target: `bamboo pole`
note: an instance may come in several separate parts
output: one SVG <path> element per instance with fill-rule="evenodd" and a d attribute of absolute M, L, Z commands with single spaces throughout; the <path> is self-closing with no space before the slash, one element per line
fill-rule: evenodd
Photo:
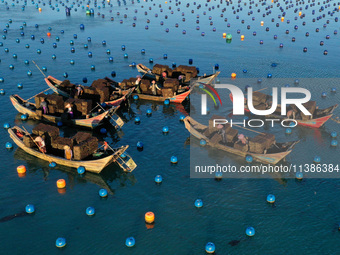
<path fill-rule="evenodd" d="M 46 76 L 38 66 L 33 59 L 32 61 L 40 72 L 41 72 L 44 77 L 46 78 Z"/>
<path fill-rule="evenodd" d="M 51 89 L 52 88 L 49 88 L 45 90 L 41 92 L 40 92 L 37 94 L 36 94 L 33 96 L 23 101 L 28 101 L 41 93 L 43 93 Z"/>

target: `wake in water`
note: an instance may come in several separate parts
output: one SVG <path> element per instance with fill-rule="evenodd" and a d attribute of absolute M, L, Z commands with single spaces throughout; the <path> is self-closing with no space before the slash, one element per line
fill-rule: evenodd
<path fill-rule="evenodd" d="M 17 213 L 12 215 L 6 216 L 0 219 L 0 222 L 6 222 L 18 217 L 22 217 L 28 215 L 27 213 L 23 211 L 24 212 Z"/>

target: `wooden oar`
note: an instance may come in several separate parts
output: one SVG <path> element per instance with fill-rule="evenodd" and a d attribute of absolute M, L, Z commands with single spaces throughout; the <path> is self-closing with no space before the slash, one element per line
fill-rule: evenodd
<path fill-rule="evenodd" d="M 44 77 L 46 78 L 46 76 L 38 66 L 33 59 L 32 61 L 40 72 L 41 72 Z"/>
<path fill-rule="evenodd" d="M 124 125 L 124 122 L 122 121 L 120 121 L 120 123 L 123 122 L 121 126 L 117 121 L 119 121 L 120 118 L 119 115 L 117 120 L 113 119 L 111 115 L 109 113 L 109 117 L 115 122 L 113 123 L 117 123 L 116 124 L 115 128 L 121 127 L 120 128 Z M 106 110 L 98 103 L 97 103 L 100 108 L 104 111 Z"/>
<path fill-rule="evenodd" d="M 40 152 L 42 152 L 49 162 L 50 163 L 53 161 L 50 161 L 45 153 L 41 150 L 39 146 L 36 142 L 32 137 L 28 131 L 26 130 L 24 126 L 21 127 L 24 129 L 24 130 L 29 136 L 36 145 L 38 148 Z"/>
<path fill-rule="evenodd" d="M 265 133 L 260 132 L 249 129 L 235 124 L 232 125 L 235 126 L 249 131 L 264 135 Z"/>
<path fill-rule="evenodd" d="M 40 92 L 37 94 L 23 101 L 28 101 L 41 93 L 43 93 L 51 89 L 52 88 L 49 88 L 45 90 L 41 92 Z"/>

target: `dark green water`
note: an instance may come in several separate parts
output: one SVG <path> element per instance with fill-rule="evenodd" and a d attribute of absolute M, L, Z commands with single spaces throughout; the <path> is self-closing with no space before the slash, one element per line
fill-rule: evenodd
<path fill-rule="evenodd" d="M 155 104 L 140 101 L 131 103 L 131 109 L 120 112 L 126 123 L 120 133 L 110 130 L 106 136 L 98 134 L 113 146 L 130 145 L 128 152 L 139 166 L 133 173 L 127 174 L 111 165 L 100 175 L 85 174 L 82 178 L 66 167 L 49 168 L 48 163 L 27 155 L 16 147 L 9 152 L 4 146 L 10 139 L 5 129 L 0 129 L 2 167 L 1 172 L 0 218 L 23 211 L 27 204 L 35 204 L 36 214 L 0 223 L 1 254 L 204 254 L 205 243 L 215 242 L 217 254 L 338 254 L 339 203 L 337 196 L 340 186 L 338 179 L 305 179 L 299 183 L 294 178 L 240 179 L 224 179 L 220 182 L 210 179 L 190 179 L 190 143 L 186 140 L 190 135 L 179 120 L 181 114 L 188 114 L 189 104 L 182 106 Z M 221 81 L 235 71 L 238 78 L 249 78 L 249 84 L 256 88 L 291 85 L 296 78 L 301 80 L 300 86 L 309 89 L 320 108 L 339 103 L 339 94 L 330 94 L 330 87 L 340 88 L 336 79 L 331 84 L 306 82 L 302 78 L 338 78 L 339 35 L 333 35 L 334 30 L 339 30 L 339 23 L 335 22 L 338 12 L 332 17 L 326 13 L 338 7 L 331 6 L 319 13 L 320 4 L 303 11 L 307 17 L 295 21 L 294 7 L 286 10 L 285 23 L 278 18 L 280 11 L 275 3 L 271 14 L 263 18 L 265 6 L 253 7 L 254 14 L 248 15 L 248 5 L 236 14 L 232 13 L 231 6 L 239 7 L 234 3 L 228 7 L 214 0 L 198 9 L 191 1 L 184 1 L 178 6 L 163 2 L 145 2 L 118 6 L 95 9 L 106 17 L 87 17 L 84 10 L 72 11 L 71 17 L 65 17 L 64 9 L 59 2 L 60 13 L 49 8 L 47 1 L 40 14 L 31 2 L 21 11 L 22 1 L 7 9 L 4 2 L 0 3 L 0 29 L 4 29 L 9 19 L 13 20 L 4 39 L 0 37 L 0 76 L 5 80 L 0 86 L 7 94 L 0 97 L 2 110 L 0 114 L 1 123 L 23 126 L 30 130 L 38 123 L 31 121 L 23 122 L 9 101 L 9 95 L 17 93 L 25 99 L 47 88 L 43 77 L 31 61 L 35 60 L 38 65 L 47 67 L 47 74 L 63 80 L 63 73 L 67 72 L 71 81 L 80 83 L 85 76 L 90 82 L 116 71 L 118 81 L 137 75 L 137 71 L 129 66 L 132 62 L 148 64 L 149 57 L 156 63 L 167 64 L 186 64 L 191 57 L 202 73 L 211 73 L 216 62 L 220 65 Z M 286 162 L 292 163 L 312 163 L 314 155 L 319 155 L 324 163 L 339 163 L 339 149 L 330 147 L 330 132 L 339 130 L 339 125 L 330 121 L 320 130 L 297 128 L 290 137 L 285 136 L 282 128 L 270 130 L 281 140 L 302 139 Z M 153 229 L 147 229 L 144 220 L 144 213 L 152 210 L 157 218 Z M 58 194 L 56 181 L 63 177 L 67 183 L 66 194 Z M 102 187 L 110 189 L 112 194 L 105 200 L 99 199 L 98 190 Z M 57 237 L 66 237 L 67 246 L 61 250 L 54 247 Z M 243 159 L 227 154 L 225 159 L 238 166 L 244 164 Z M 206 153 L 208 149 L 195 147 L 211 162 L 219 152 Z M 24 164 L 28 171 L 24 178 L 17 177 L 16 166 Z M 130 248 L 125 247 L 125 239 L 130 236 L 136 237 L 136 247 Z M 252 238 L 246 238 L 245 228 L 253 225 L 257 234 Z M 276 195 L 275 209 L 265 201 L 269 193 Z M 95 217 L 88 217 L 84 212 L 89 205 L 96 209 Z M 232 33 L 233 39 L 229 45 L 222 37 L 223 32 Z M 205 205 L 197 210 L 193 202 L 200 197 Z M 159 186 L 154 183 L 154 176 L 162 174 L 163 183 Z M 141 153 L 135 148 L 138 141 L 144 142 L 144 149 Z M 284 82 L 266 79 L 268 72 L 275 78 L 285 78 Z M 172 155 L 178 156 L 178 165 L 169 164 Z M 231 240 L 242 240 L 235 248 L 228 244 Z M 165 124 L 170 130 L 168 135 L 162 135 L 162 128 Z M 23 22 L 27 22 L 23 38 L 20 34 Z M 312 22 L 313 18 L 324 13 L 325 18 Z M 141 118 L 140 126 L 133 122 L 135 115 Z M 150 118 L 145 115 L 148 108 L 154 110 Z M 48 27 L 52 27 L 51 38 L 47 38 Z M 77 131 L 63 128 L 62 132 L 73 133 Z M 327 91 L 327 99 L 320 98 L 323 91 Z M 23 84 L 23 90 L 16 89 L 19 82 Z M 85 25 L 84 32 L 79 29 L 80 23 Z M 29 69 L 34 73 L 31 77 L 26 76 Z M 227 10 L 221 18 L 221 11 L 225 6 Z M 239 39 L 241 34 L 246 36 L 244 42 Z M 112 64 L 107 60 L 111 55 L 114 59 Z M 255 82 L 262 77 L 262 86 Z M 141 49 L 147 50 L 145 56 L 140 53 Z M 108 48 L 112 51 L 110 56 L 105 53 Z M 90 70 L 91 65 L 97 66 L 95 71 Z M 23 63 L 27 59 L 31 62 L 28 66 Z M 40 38 L 46 39 L 44 44 L 40 44 Z M 121 51 L 121 45 L 127 46 L 125 51 Z M 303 47 L 307 47 L 309 52 L 303 53 Z M 323 50 L 328 50 L 328 56 L 323 55 Z M 163 54 L 168 54 L 168 59 L 163 60 Z M 70 46 L 70 40 L 74 40 L 75 46 Z M 90 50 L 93 54 L 92 58 L 87 57 Z M 93 38 L 91 43 L 87 42 L 87 37 Z M 182 21 L 182 11 L 187 21 Z M 10 64 L 14 64 L 14 70 L 9 69 Z M 290 42 L 293 35 L 297 42 Z M 330 24 L 322 28 L 328 19 Z M 56 60 L 52 60 L 52 54 L 56 54 Z M 210 26 L 209 15 L 214 23 Z M 175 13 L 170 14 L 169 5 Z M 71 47 L 75 48 L 75 53 L 70 52 Z M 123 58 L 125 53 L 129 55 L 128 59 Z M 102 47 L 103 39 L 108 43 Z M 86 42 L 89 49 L 82 47 Z M 277 62 L 275 69 L 270 65 Z M 35 34 L 35 41 L 29 38 Z M 41 55 L 35 52 L 41 48 Z M 70 65 L 71 58 L 76 65 Z M 198 14 L 200 24 L 196 24 Z M 318 45 L 322 39 L 324 46 Z M 213 109 L 212 101 L 208 106 Z M 51 46 L 56 42 L 57 48 Z"/>

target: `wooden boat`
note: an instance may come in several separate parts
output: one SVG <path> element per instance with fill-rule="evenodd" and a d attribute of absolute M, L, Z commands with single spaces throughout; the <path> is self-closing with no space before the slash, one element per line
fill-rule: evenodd
<path fill-rule="evenodd" d="M 136 66 L 139 73 L 140 72 L 143 76 L 144 77 L 150 79 L 154 79 L 158 80 L 160 77 L 159 75 L 152 73 L 152 70 L 144 65 L 143 64 L 139 64 Z M 198 76 L 197 78 L 197 82 L 205 83 L 207 84 L 211 84 L 214 80 L 218 76 L 220 72 L 219 71 L 215 73 L 210 75 L 204 76 Z M 185 84 L 188 85 L 189 85 L 189 83 Z"/>
<path fill-rule="evenodd" d="M 71 91 L 60 86 L 60 84 L 63 82 L 51 76 L 49 76 L 44 79 L 48 86 L 48 87 L 52 89 L 52 91 L 63 96 L 67 98 L 69 98 L 71 94 Z M 123 94 L 120 98 L 110 101 L 105 102 L 106 105 L 111 106 L 117 106 L 119 105 L 127 99 L 133 92 L 135 88 L 130 88 L 128 91 Z M 108 78 L 105 79 L 107 79 L 111 82 L 113 83 L 111 84 L 115 83 L 114 81 Z"/>
<path fill-rule="evenodd" d="M 194 88 L 196 86 L 191 86 L 188 90 L 173 96 L 174 97 L 164 97 L 160 95 L 154 96 L 156 95 L 144 94 L 132 93 L 132 96 L 137 95 L 138 95 L 139 99 L 154 101 L 164 102 L 167 98 L 172 103 L 181 103 L 187 98 Z M 126 91 L 123 91 L 123 94 L 128 93 L 128 90 L 124 90 Z"/>
<path fill-rule="evenodd" d="M 208 143 L 206 144 L 210 146 L 242 157 L 246 157 L 247 155 L 251 155 L 255 161 L 272 164 L 276 164 L 289 155 L 294 147 L 299 141 L 296 141 L 284 143 L 277 143 L 267 150 L 267 153 L 263 154 L 259 154 L 255 153 L 241 151 L 233 148 L 233 143 L 221 144 L 223 143 L 212 143 L 209 138 L 202 134 L 207 130 L 208 126 L 201 124 L 190 117 L 188 115 L 184 120 L 185 126 L 188 131 L 194 136 L 199 139 L 203 139 Z"/>
<path fill-rule="evenodd" d="M 116 112 L 119 106 L 110 108 L 109 110 L 104 111 L 96 116 L 88 118 L 63 120 L 60 116 L 48 115 L 43 114 L 41 117 L 36 114 L 36 107 L 34 103 L 28 102 L 24 100 L 18 95 L 10 95 L 10 99 L 13 105 L 17 111 L 23 114 L 27 114 L 29 118 L 36 119 L 41 119 L 48 122 L 55 123 L 61 122 L 68 125 L 85 127 L 93 129 L 103 124 L 103 120 L 104 120 L 106 116 L 110 116 Z"/>
<path fill-rule="evenodd" d="M 297 118 L 295 118 L 299 126 L 304 126 L 314 128 L 319 128 L 325 124 L 333 115 L 333 111 L 338 107 L 338 104 L 337 104 L 324 109 L 316 109 L 312 116 L 312 118 L 308 120 L 303 120 L 300 114 Z M 265 116 L 269 118 L 274 118 L 283 120 L 284 119 L 288 119 L 287 116 L 282 116 L 280 110 L 276 111 L 272 114 Z M 247 105 L 245 105 L 245 110 L 246 112 L 250 112 Z M 231 93 L 229 95 L 231 101 L 233 101 L 233 97 Z M 277 109 L 281 109 L 281 105 L 278 105 Z"/>
<path fill-rule="evenodd" d="M 99 173 L 107 166 L 112 163 L 118 160 L 122 160 L 119 156 L 124 153 L 129 146 L 127 145 L 119 148 L 112 152 L 112 154 L 104 157 L 103 156 L 96 158 L 85 160 L 80 161 L 70 160 L 49 154 L 45 154 L 40 151 L 36 148 L 32 148 L 26 147 L 23 141 L 22 136 L 19 138 L 18 133 L 25 135 L 29 135 L 29 133 L 20 128 L 16 126 L 7 130 L 11 138 L 16 144 L 18 146 L 22 149 L 29 154 L 39 158 L 50 162 L 54 162 L 58 164 L 74 168 L 81 166 L 85 167 L 86 171 L 95 173 Z"/>

